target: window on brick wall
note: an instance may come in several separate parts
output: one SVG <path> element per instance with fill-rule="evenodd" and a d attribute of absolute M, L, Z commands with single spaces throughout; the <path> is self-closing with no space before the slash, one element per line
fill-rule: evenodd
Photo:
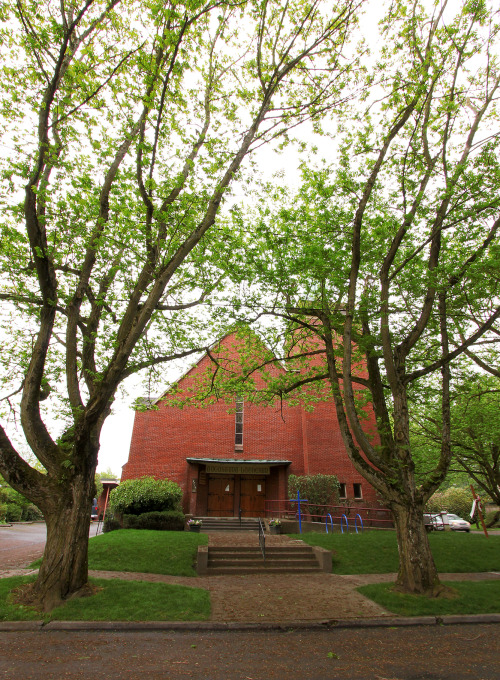
<path fill-rule="evenodd" d="M 235 410 L 235 450 L 243 450 L 243 409 L 244 403 L 242 397 L 237 397 L 236 401 Z"/>
<path fill-rule="evenodd" d="M 347 498 L 347 494 L 346 485 L 345 483 L 339 483 L 339 497 L 340 499 L 344 499 Z"/>
<path fill-rule="evenodd" d="M 362 488 L 361 483 L 354 483 L 353 486 L 354 498 L 357 499 L 362 499 Z"/>

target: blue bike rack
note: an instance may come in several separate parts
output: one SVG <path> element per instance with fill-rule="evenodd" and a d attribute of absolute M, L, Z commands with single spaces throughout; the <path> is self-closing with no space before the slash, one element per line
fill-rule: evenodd
<path fill-rule="evenodd" d="M 360 523 L 361 527 L 361 531 L 362 533 L 364 528 L 363 526 L 363 522 L 361 516 L 358 514 L 355 515 L 355 521 L 354 519 L 355 525 L 356 533 L 358 533 L 357 518 L 359 518 Z"/>
<path fill-rule="evenodd" d="M 345 520 L 346 532 L 347 534 L 349 531 L 349 526 L 347 516 L 344 514 L 343 516 L 342 514 L 340 526 L 341 528 L 341 532 L 344 533 L 343 524 L 343 520 Z"/>
<path fill-rule="evenodd" d="M 298 506 L 298 513 L 296 513 L 296 518 L 298 515 L 299 527 L 299 533 L 302 533 L 302 524 L 301 501 L 306 503 L 309 501 L 306 499 L 301 499 L 299 490 L 298 492 L 297 490 L 297 498 L 293 499 L 289 499 L 291 503 L 292 502 L 297 502 Z"/>
<path fill-rule="evenodd" d="M 332 532 L 333 534 L 333 522 L 331 514 L 327 514 L 326 518 L 325 519 L 325 526 L 327 535 L 329 533 L 328 528 L 328 518 L 330 518 L 331 533 Z"/>

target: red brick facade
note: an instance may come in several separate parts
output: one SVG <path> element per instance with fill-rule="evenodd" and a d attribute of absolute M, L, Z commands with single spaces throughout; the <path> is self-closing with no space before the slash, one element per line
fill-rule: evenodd
<path fill-rule="evenodd" d="M 332 401 L 320 402 L 309 412 L 299 405 L 275 404 L 266 406 L 245 402 L 243 408 L 243 446 L 235 446 L 235 405 L 220 401 L 201 407 L 190 405 L 180 408 L 168 404 L 175 398 L 172 390 L 156 402 L 156 410 L 136 412 L 128 462 L 123 467 L 122 481 L 146 475 L 169 479 L 178 483 L 184 491 L 184 512 L 201 515 L 237 515 L 241 507 L 243 516 L 262 515 L 265 501 L 286 500 L 288 474 L 335 474 L 345 487 L 347 498 L 361 506 L 379 506 L 375 491 L 354 468 L 345 451 Z M 214 365 L 206 355 L 177 383 L 177 392 L 187 394 L 199 389 L 197 380 Z M 237 354 L 239 340 L 233 333 L 222 340 L 218 349 L 230 356 Z M 373 414 L 370 408 L 365 428 L 373 429 Z M 256 385 L 263 384 L 262 378 L 257 376 Z M 357 496 L 361 490 L 361 498 L 355 499 L 355 484 Z M 268 515 L 273 504 L 267 503 Z"/>

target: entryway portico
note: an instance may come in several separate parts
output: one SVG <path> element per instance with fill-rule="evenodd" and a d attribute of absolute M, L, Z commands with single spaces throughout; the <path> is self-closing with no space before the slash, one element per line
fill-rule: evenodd
<path fill-rule="evenodd" d="M 189 504 L 189 513 L 209 517 L 239 517 L 265 517 L 265 499 L 286 498 L 287 478 L 287 469 L 292 461 L 271 459 L 265 460 L 222 459 L 202 458 L 186 458 L 189 468 L 188 482 Z"/>

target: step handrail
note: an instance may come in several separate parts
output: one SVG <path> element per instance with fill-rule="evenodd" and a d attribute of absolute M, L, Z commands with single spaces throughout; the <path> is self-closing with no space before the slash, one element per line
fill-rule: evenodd
<path fill-rule="evenodd" d="M 265 540 L 265 531 L 263 523 L 261 518 L 259 516 L 259 543 L 263 558 L 264 564 L 266 559 Z"/>

